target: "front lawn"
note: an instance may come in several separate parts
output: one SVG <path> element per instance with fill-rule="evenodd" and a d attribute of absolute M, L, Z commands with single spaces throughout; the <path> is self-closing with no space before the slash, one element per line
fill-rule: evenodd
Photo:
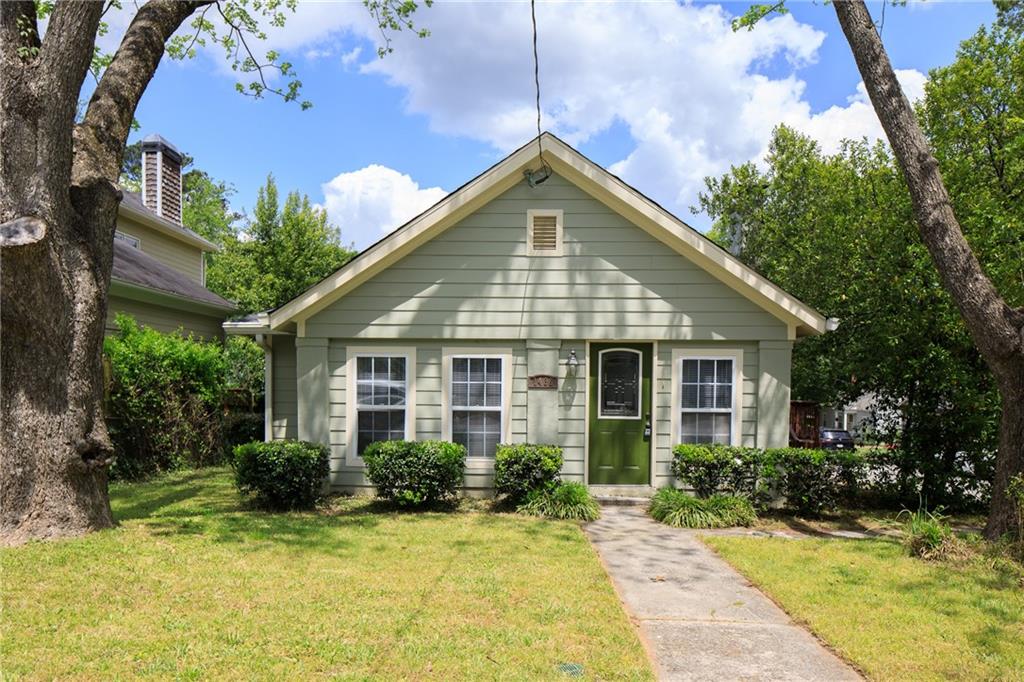
<path fill-rule="evenodd" d="M 901 545 L 892 540 L 791 539 L 787 538 L 705 537 L 705 541 L 785 609 L 873 678 L 890 680 L 981 679 L 1024 680 L 1024 590 L 1021 581 L 1022 571 L 978 559 L 959 564 L 935 563 L 909 557 Z"/>
<path fill-rule="evenodd" d="M 207 470 L 173 475 L 150 483 L 112 487 L 112 504 L 121 527 L 76 540 L 3 550 L 3 676 L 39 678 L 73 677 L 300 678 L 565 679 L 559 664 L 580 664 L 587 678 L 649 679 L 653 676 L 643 650 L 595 554 L 576 524 L 480 512 L 401 514 L 383 510 L 369 500 L 341 500 L 322 512 L 272 515 L 248 510 L 242 505 L 227 470 Z"/>

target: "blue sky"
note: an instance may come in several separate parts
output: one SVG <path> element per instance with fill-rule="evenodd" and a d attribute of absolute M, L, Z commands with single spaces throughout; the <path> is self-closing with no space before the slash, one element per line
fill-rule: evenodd
<path fill-rule="evenodd" d="M 418 13 L 417 23 L 433 31 L 428 39 L 397 35 L 394 54 L 377 59 L 377 36 L 360 3 L 303 3 L 284 29 L 271 31 L 268 43 L 292 61 L 314 106 L 308 112 L 273 98 L 257 101 L 237 95 L 223 57 L 211 51 L 185 63 L 164 61 L 136 113 L 142 127 L 131 139 L 156 131 L 196 158 L 196 165 L 236 187 L 235 208 L 249 208 L 267 174 L 273 172 L 283 190 L 297 189 L 327 208 L 345 240 L 362 248 L 496 161 L 533 136 L 532 73 L 528 3 L 439 3 Z M 689 213 L 704 176 L 721 174 L 731 165 L 761 157 L 772 127 L 783 120 L 818 138 L 824 148 L 833 150 L 841 137 L 879 136 L 880 128 L 858 87 L 860 77 L 829 5 L 790 2 L 791 16 L 771 20 L 751 33 L 731 34 L 727 20 L 746 9 L 748 3 L 646 3 L 538 3 L 544 125 L 699 228 L 708 227 L 707 217 Z M 888 8 L 881 34 L 909 95 L 919 96 L 927 70 L 951 62 L 958 43 L 995 17 L 991 3 L 924 3 Z M 870 4 L 877 17 L 881 4 Z"/>

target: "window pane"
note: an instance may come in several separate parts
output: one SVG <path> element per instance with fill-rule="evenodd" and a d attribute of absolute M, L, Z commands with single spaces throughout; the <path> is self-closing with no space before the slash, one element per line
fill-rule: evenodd
<path fill-rule="evenodd" d="M 486 380 L 490 382 L 500 382 L 502 379 L 502 359 L 497 358 L 486 359 Z"/>
<path fill-rule="evenodd" d="M 716 362 L 717 372 L 717 379 L 718 383 L 732 384 L 732 360 L 719 360 Z"/>
<path fill-rule="evenodd" d="M 368 380 L 372 379 L 372 370 L 373 358 L 367 357 L 357 357 L 357 380 Z"/>
<path fill-rule="evenodd" d="M 716 394 L 715 407 L 719 408 L 730 409 L 732 406 L 732 390 L 730 385 L 718 385 L 716 388 Z"/>
<path fill-rule="evenodd" d="M 697 423 L 697 415 L 694 413 L 683 413 L 681 421 L 681 434 L 683 443 L 696 443 Z"/>
<path fill-rule="evenodd" d="M 698 367 L 699 361 L 695 360 L 683 360 L 682 382 L 687 383 L 698 383 Z"/>
<path fill-rule="evenodd" d="M 468 385 L 465 383 L 454 383 L 452 387 L 452 404 L 456 406 L 466 406 L 468 399 Z"/>
<path fill-rule="evenodd" d="M 699 381 L 702 383 L 713 383 L 715 375 L 715 360 L 699 360 Z"/>
<path fill-rule="evenodd" d="M 391 357 L 389 379 L 392 381 L 404 382 L 406 378 L 406 361 L 404 357 Z"/>
<path fill-rule="evenodd" d="M 484 384 L 477 382 L 470 382 L 468 390 L 468 401 L 467 406 L 484 406 Z"/>
<path fill-rule="evenodd" d="M 481 358 L 470 358 L 469 363 L 469 380 L 473 382 L 483 382 L 485 377 L 484 366 L 485 360 Z"/>
<path fill-rule="evenodd" d="M 698 408 L 714 408 L 714 384 L 701 384 L 699 388 L 699 395 Z"/>
<path fill-rule="evenodd" d="M 731 427 L 731 415 L 725 414 L 713 414 L 713 424 L 714 442 L 724 444 L 730 443 Z"/>
<path fill-rule="evenodd" d="M 389 393 L 389 405 L 404 405 L 406 398 L 406 390 L 404 385 L 391 385 Z"/>
<path fill-rule="evenodd" d="M 453 411 L 452 441 L 466 446 L 468 456 L 477 457 L 493 457 L 501 435 L 500 411 L 477 411 L 471 412 Z"/>
<path fill-rule="evenodd" d="M 357 383 L 357 405 L 370 405 L 372 402 L 372 384 L 365 383 Z"/>
<path fill-rule="evenodd" d="M 387 381 L 389 377 L 389 364 L 390 358 L 386 357 L 376 357 L 372 359 L 374 363 L 373 375 L 374 381 Z"/>
<path fill-rule="evenodd" d="M 485 393 L 485 402 L 486 406 L 501 407 L 501 383 L 487 383 Z"/>
<path fill-rule="evenodd" d="M 640 362 L 641 356 L 637 353 L 626 351 L 613 351 L 600 354 L 601 372 L 599 407 L 599 416 L 615 416 L 634 417 L 639 415 L 640 382 Z"/>
<path fill-rule="evenodd" d="M 467 358 L 454 358 L 452 361 L 452 378 L 454 382 L 464 382 L 468 381 L 469 361 Z"/>
<path fill-rule="evenodd" d="M 684 384 L 682 387 L 682 392 L 681 399 L 683 408 L 698 408 L 698 384 Z"/>

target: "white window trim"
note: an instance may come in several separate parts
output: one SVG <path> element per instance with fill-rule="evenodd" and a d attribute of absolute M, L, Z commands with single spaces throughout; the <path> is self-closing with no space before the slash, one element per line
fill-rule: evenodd
<path fill-rule="evenodd" d="M 452 441 L 452 415 L 453 407 L 451 399 L 452 362 L 453 358 L 479 358 L 490 359 L 497 358 L 502 360 L 501 436 L 498 443 L 508 443 L 511 439 L 511 406 L 513 367 L 512 348 L 450 347 L 442 347 L 442 440 Z M 469 456 L 466 461 L 468 469 L 493 469 L 494 458 Z"/>
<path fill-rule="evenodd" d="M 564 212 L 560 209 L 529 209 L 527 212 L 527 255 L 539 257 L 554 257 L 563 255 L 564 233 L 563 220 L 564 222 Z M 533 244 L 534 216 L 554 216 L 556 219 L 556 248 L 553 250 L 535 250 Z"/>
<path fill-rule="evenodd" d="M 637 349 L 616 347 L 603 349 L 598 354 L 597 401 L 598 414 L 596 418 L 604 420 L 625 420 L 638 421 L 644 417 L 642 407 L 644 386 L 643 385 L 644 373 L 643 369 L 644 363 L 643 352 Z M 610 352 L 629 352 L 639 356 L 638 371 L 638 407 L 636 416 L 606 415 L 602 413 L 603 402 L 601 393 L 603 386 L 603 355 Z"/>
<path fill-rule="evenodd" d="M 346 350 L 346 434 L 348 441 L 346 451 L 346 464 L 354 466 L 363 466 L 363 458 L 357 454 L 358 442 L 357 375 L 356 359 L 360 357 L 404 357 L 406 362 L 406 371 L 405 440 L 412 440 L 416 438 L 415 420 L 416 416 L 416 348 L 405 346 L 401 347 L 387 346 L 348 346 Z"/>
<path fill-rule="evenodd" d="M 730 445 L 737 446 L 742 445 L 742 432 L 743 358 L 743 349 L 685 348 L 675 348 L 672 352 L 672 378 L 671 403 L 672 407 L 671 442 L 673 447 L 681 442 L 682 409 L 681 404 L 682 360 L 710 360 L 733 359 L 733 384 L 731 412 L 732 416 Z"/>

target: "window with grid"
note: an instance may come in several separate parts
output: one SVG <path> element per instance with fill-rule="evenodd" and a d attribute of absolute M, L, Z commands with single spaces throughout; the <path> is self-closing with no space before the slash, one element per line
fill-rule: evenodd
<path fill-rule="evenodd" d="M 386 440 L 399 440 L 405 438 L 407 382 L 406 367 L 406 358 L 401 356 L 361 356 L 356 358 L 357 453 L 361 455 L 370 443 Z"/>
<path fill-rule="evenodd" d="M 680 437 L 681 443 L 703 443 L 730 444 L 732 440 L 733 418 L 733 359 L 717 359 L 682 359 L 681 410 Z"/>
<path fill-rule="evenodd" d="M 503 381 L 502 358 L 454 357 L 451 361 L 451 407 L 452 441 L 464 445 L 469 457 L 493 457 L 501 437 Z"/>

